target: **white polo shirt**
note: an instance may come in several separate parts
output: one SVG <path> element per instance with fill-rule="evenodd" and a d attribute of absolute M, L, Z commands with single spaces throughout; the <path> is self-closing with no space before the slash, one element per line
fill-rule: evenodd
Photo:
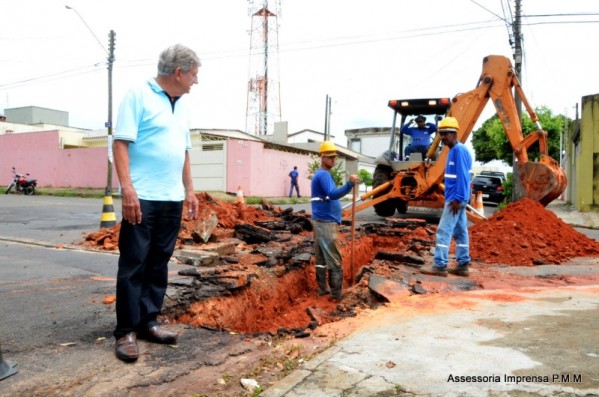
<path fill-rule="evenodd" d="M 114 136 L 114 140 L 124 140 L 129 141 L 129 161 L 130 173 L 133 185 L 140 199 L 156 201 L 182 201 L 185 197 L 182 174 L 186 150 L 191 150 L 191 143 L 189 129 L 189 113 L 184 96 L 179 98 L 172 106 L 168 96 L 156 82 L 154 77 L 145 83 L 128 91 L 120 105 Z"/>

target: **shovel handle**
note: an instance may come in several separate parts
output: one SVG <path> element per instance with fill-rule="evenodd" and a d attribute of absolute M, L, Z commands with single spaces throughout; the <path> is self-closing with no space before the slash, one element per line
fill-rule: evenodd
<path fill-rule="evenodd" d="M 350 253 L 350 285 L 354 285 L 354 253 L 355 231 L 355 217 L 356 209 L 357 188 L 358 184 L 355 184 L 353 188 L 352 198 L 351 225 L 351 243 L 350 248 L 351 246 Z"/>

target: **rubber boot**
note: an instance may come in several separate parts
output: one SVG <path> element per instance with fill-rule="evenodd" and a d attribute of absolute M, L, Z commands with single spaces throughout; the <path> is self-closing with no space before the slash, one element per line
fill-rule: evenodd
<path fill-rule="evenodd" d="M 329 283 L 331 290 L 332 294 L 331 299 L 335 301 L 342 301 L 342 293 L 343 273 L 341 269 L 329 270 Z"/>
<path fill-rule="evenodd" d="M 318 286 L 318 291 L 317 289 L 318 296 L 323 296 L 329 294 L 331 292 L 327 285 L 326 272 L 326 268 L 320 267 L 316 267 L 316 278 Z"/>

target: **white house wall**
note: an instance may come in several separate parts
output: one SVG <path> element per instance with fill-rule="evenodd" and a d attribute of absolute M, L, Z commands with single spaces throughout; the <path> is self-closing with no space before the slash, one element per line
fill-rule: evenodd
<path fill-rule="evenodd" d="M 226 185 L 226 168 L 225 170 L 226 148 L 225 141 L 216 141 L 214 142 L 203 142 L 198 144 L 194 144 L 194 148 L 190 152 L 190 162 L 194 188 L 197 191 L 225 191 Z"/>

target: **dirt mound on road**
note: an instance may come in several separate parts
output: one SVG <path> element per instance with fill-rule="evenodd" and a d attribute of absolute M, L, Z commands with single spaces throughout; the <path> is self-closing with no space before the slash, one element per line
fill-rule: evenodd
<path fill-rule="evenodd" d="M 557 217 L 554 213 L 546 209 L 538 202 L 526 198 L 514 203 L 511 203 L 503 209 L 492 216 L 485 222 L 474 225 L 469 229 L 471 257 L 474 261 L 478 261 L 518 266 L 528 266 L 548 264 L 559 264 L 575 257 L 592 256 L 599 255 L 599 243 L 580 233 Z"/>
<path fill-rule="evenodd" d="M 199 203 L 199 207 L 202 212 L 214 212 L 218 218 L 217 232 L 226 229 L 232 229 L 236 225 L 243 222 L 248 223 L 273 219 L 272 215 L 268 213 L 261 208 L 235 203 L 226 203 L 214 198 L 206 193 L 198 193 L 197 196 Z M 102 227 L 99 231 L 89 233 L 79 245 L 92 249 L 113 251 L 118 249 L 118 242 L 121 225 L 119 221 L 115 226 L 107 229 Z M 192 233 L 196 226 L 199 220 L 187 220 L 184 215 L 176 248 L 180 248 L 188 241 L 192 240 Z M 280 212 L 280 209 L 273 208 L 273 212 Z M 263 204 L 268 207 L 270 204 L 266 202 Z"/>

